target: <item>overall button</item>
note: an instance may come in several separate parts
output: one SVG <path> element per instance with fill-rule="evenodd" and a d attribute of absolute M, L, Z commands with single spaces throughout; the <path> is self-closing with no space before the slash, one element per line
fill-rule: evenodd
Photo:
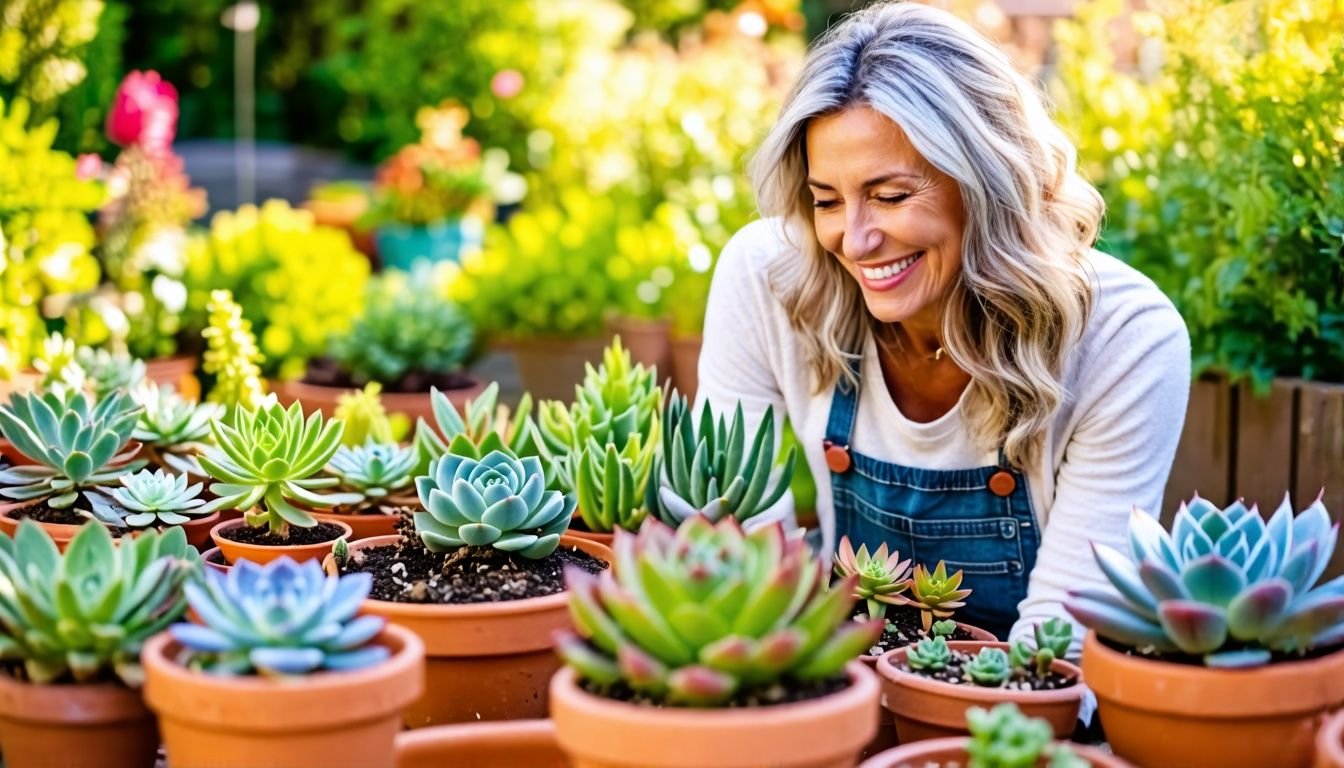
<path fill-rule="evenodd" d="M 1003 470 L 995 472 L 989 479 L 988 484 L 990 490 L 996 495 L 1002 497 L 1010 496 L 1016 488 L 1016 480 L 1012 474 Z"/>
<path fill-rule="evenodd" d="M 828 467 L 833 473 L 842 474 L 849 470 L 852 462 L 847 447 L 837 445 L 827 439 L 823 443 L 825 460 Z"/>
<path fill-rule="evenodd" d="M 1006 539 L 1011 539 L 1015 537 L 1017 533 L 1017 523 L 1013 521 L 1003 521 L 1000 525 L 1001 536 Z"/>

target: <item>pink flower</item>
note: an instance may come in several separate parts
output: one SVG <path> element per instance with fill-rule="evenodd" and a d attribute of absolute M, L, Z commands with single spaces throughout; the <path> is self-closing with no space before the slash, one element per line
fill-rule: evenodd
<path fill-rule="evenodd" d="M 78 156 L 76 164 L 76 177 L 80 180 L 85 181 L 97 179 L 101 177 L 103 170 L 103 164 L 101 159 L 97 154 L 87 153 Z"/>
<path fill-rule="evenodd" d="M 119 87 L 108 116 L 106 129 L 109 139 L 120 146 L 140 145 L 151 153 L 167 150 L 172 145 L 178 117 L 178 101 L 177 92 L 173 85 L 161 79 L 158 73 L 134 71 L 127 75 Z"/>
<path fill-rule="evenodd" d="M 517 69 L 506 69 L 498 72 L 491 78 L 491 91 L 498 98 L 507 100 L 517 95 L 523 88 L 525 83 L 523 75 Z"/>

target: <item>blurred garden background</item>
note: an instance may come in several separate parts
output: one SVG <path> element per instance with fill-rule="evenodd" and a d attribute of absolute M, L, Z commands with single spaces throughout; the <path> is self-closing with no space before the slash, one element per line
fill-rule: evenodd
<path fill-rule="evenodd" d="M 411 392 L 499 379 L 511 401 L 525 388 L 538 398 L 570 398 L 584 359 L 596 361 L 611 332 L 691 391 L 708 286 L 718 252 L 734 231 L 757 215 L 743 160 L 768 127 L 810 40 L 859 2 L 838 0 L 290 0 L 284 3 L 213 0 L 0 0 L 0 377 L 15 387 L 41 365 L 50 335 L 148 359 L 200 358 L 211 290 L 228 289 L 257 337 L 260 372 L 271 381 Z M 1344 425 L 1344 397 L 1314 399 L 1312 382 L 1344 383 L 1344 0 L 937 0 L 995 39 L 1040 82 L 1079 148 L 1081 167 L 1109 204 L 1101 247 L 1142 269 L 1173 299 L 1189 325 L 1207 407 L 1192 401 L 1192 419 L 1209 430 L 1184 443 L 1177 473 L 1204 472 L 1227 483 L 1204 493 L 1217 500 L 1257 482 L 1278 490 L 1310 486 L 1344 450 L 1344 429 L 1323 431 L 1323 420 Z M 1278 452 L 1282 432 L 1286 477 L 1245 476 L 1261 451 Z M 196 371 L 209 390 L 214 372 Z"/>

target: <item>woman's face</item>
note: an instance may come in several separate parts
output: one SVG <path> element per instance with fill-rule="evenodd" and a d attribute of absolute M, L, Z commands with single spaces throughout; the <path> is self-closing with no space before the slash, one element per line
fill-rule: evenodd
<path fill-rule="evenodd" d="M 858 281 L 870 312 L 877 320 L 890 323 L 915 323 L 937 327 L 943 298 L 960 273 L 964 211 L 959 188 L 953 180 L 926 162 L 895 123 L 868 106 L 858 106 L 812 120 L 807 130 L 806 147 L 809 170 L 808 185 L 814 199 L 814 223 L 820 244 Z"/>

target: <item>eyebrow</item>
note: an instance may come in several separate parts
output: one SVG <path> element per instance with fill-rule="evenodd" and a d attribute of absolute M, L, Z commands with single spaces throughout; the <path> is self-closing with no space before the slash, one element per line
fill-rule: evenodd
<path fill-rule="evenodd" d="M 881 175 L 870 179 L 864 182 L 862 186 L 866 188 L 877 186 L 897 178 L 901 178 L 920 179 L 918 174 L 902 171 L 898 171 Z M 810 186 L 829 191 L 835 191 L 834 187 L 813 178 L 809 177 L 806 182 Z"/>

